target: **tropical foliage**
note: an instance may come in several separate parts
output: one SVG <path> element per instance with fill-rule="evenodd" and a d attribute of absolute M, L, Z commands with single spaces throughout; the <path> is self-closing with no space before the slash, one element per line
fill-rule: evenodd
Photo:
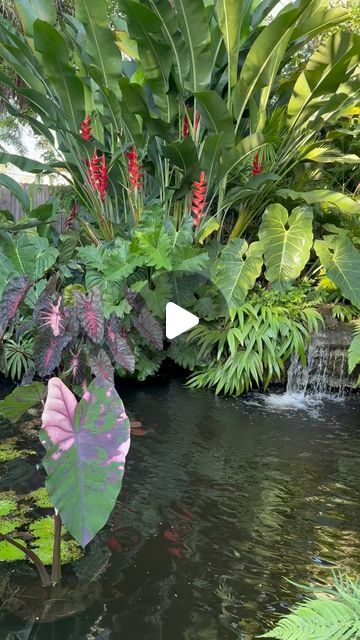
<path fill-rule="evenodd" d="M 342 640 L 360 637 L 360 583 L 345 576 L 334 576 L 334 586 L 325 585 L 317 588 L 308 588 L 315 597 L 306 599 L 301 603 L 294 607 L 288 615 L 281 619 L 275 628 L 261 637 L 275 638 L 279 640 L 309 640 L 313 638 L 320 640 Z"/>
<path fill-rule="evenodd" d="M 0 18 L 3 99 L 10 115 L 20 118 L 53 147 L 57 160 L 45 163 L 3 152 L 0 161 L 38 174 L 61 173 L 74 191 L 63 234 L 53 233 L 54 205 L 34 211 L 27 196 L 12 179 L 2 178 L 24 209 L 24 218 L 15 224 L 8 212 L 2 212 L 1 265 L 8 286 L 3 292 L 5 355 L 2 370 L 17 379 L 32 370 L 42 378 L 56 371 L 70 384 L 78 385 L 111 359 L 121 376 L 127 371 L 143 379 L 157 371 L 165 355 L 193 370 L 192 344 L 179 343 L 163 352 L 160 325 L 177 272 L 203 274 L 223 295 L 226 305 L 219 310 L 217 298 L 198 283 L 188 304 L 191 310 L 202 315 L 205 324 L 189 337 L 200 345 L 203 362 L 197 361 L 192 384 L 214 386 L 220 391 L 237 393 L 280 376 L 289 357 L 305 351 L 310 333 L 320 325 L 317 312 L 301 304 L 292 317 L 286 303 L 257 302 L 257 287 L 267 287 L 291 299 L 291 287 L 307 273 L 316 288 L 318 271 L 325 274 L 354 309 L 360 308 L 358 237 L 360 207 L 356 194 L 359 162 L 356 119 L 360 106 L 359 65 L 360 36 L 341 27 L 349 15 L 343 7 L 329 8 L 326 0 L 306 0 L 286 5 L 274 18 L 271 13 L 276 2 L 201 1 L 119 0 L 116 6 L 101 1 L 75 0 L 74 10 L 58 14 L 54 0 L 14 1 L 21 30 L 15 28 L 13 19 Z M 319 45 L 299 69 L 289 64 L 298 53 L 318 38 Z M 97 318 L 96 332 L 84 312 L 87 307 Z M 71 380 L 68 372 L 86 372 Z M 19 321 L 27 331 L 17 336 Z M 262 331 L 255 341 L 256 327 Z"/>

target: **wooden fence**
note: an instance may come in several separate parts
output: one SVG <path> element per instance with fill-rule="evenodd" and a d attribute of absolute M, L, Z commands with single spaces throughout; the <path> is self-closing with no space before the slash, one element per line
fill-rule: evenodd
<path fill-rule="evenodd" d="M 53 194 L 53 188 L 51 185 L 21 184 L 19 185 L 29 194 L 33 209 L 40 205 L 46 203 Z M 17 220 L 23 216 L 24 212 L 19 202 L 8 189 L 4 187 L 0 187 L 0 210 L 9 210 L 13 215 L 15 220 Z M 60 233 L 63 229 L 63 226 L 66 216 L 63 212 L 58 212 L 58 218 L 54 226 Z"/>

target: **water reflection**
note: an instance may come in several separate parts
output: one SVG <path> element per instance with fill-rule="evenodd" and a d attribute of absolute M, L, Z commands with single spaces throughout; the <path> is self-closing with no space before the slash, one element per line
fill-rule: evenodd
<path fill-rule="evenodd" d="M 181 640 L 212 640 L 249 639 L 266 628 L 272 619 L 297 597 L 296 588 L 283 580 L 284 575 L 297 583 L 326 577 L 333 562 L 348 572 L 360 572 L 359 511 L 358 489 L 360 478 L 359 452 L 360 436 L 357 422 L 358 398 L 347 399 L 341 404 L 323 402 L 320 420 L 310 413 L 270 409 L 262 397 L 242 400 L 214 398 L 211 392 L 192 392 L 175 381 L 166 386 L 124 389 L 122 394 L 132 417 L 142 421 L 148 433 L 144 437 L 134 438 L 121 499 L 111 517 L 111 526 L 99 536 L 90 550 L 89 560 L 81 561 L 76 568 L 79 585 L 86 583 L 85 607 L 72 617 L 37 625 L 30 640 L 95 640 L 107 638 L 111 640 Z M 15 640 L 10 631 L 25 629 L 23 619 L 13 611 L 2 616 L 0 640 Z M 88 582 L 92 574 L 96 576 L 90 598 Z"/>

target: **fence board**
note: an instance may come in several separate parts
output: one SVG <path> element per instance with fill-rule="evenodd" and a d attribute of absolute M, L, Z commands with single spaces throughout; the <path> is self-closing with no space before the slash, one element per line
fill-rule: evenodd
<path fill-rule="evenodd" d="M 47 202 L 52 194 L 52 189 L 50 185 L 29 185 L 28 183 L 19 185 L 28 193 L 31 198 L 32 208 L 36 208 L 38 206 Z M 0 189 L 0 210 L 7 210 L 12 213 L 16 221 L 20 219 L 24 214 L 21 204 L 18 201 L 9 190 L 1 186 Z M 59 213 L 57 221 L 54 226 L 60 234 L 63 229 L 64 217 L 63 212 Z"/>

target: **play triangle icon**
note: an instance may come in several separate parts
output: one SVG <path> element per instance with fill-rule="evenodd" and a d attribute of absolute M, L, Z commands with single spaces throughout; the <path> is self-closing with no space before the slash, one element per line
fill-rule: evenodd
<path fill-rule="evenodd" d="M 194 327 L 199 323 L 199 318 L 183 308 L 171 302 L 166 304 L 166 336 L 168 339 L 172 339 L 188 331 Z"/>

